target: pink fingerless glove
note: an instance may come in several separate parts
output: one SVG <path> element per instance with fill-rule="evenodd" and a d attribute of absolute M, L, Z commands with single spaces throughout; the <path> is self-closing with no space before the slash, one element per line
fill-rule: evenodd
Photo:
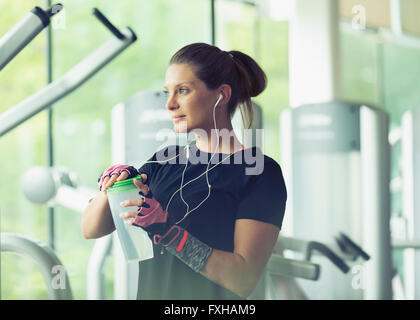
<path fill-rule="evenodd" d="M 142 228 L 149 233 L 149 235 L 152 239 L 155 234 L 161 235 L 167 232 L 167 230 L 174 224 L 168 220 L 168 212 L 162 208 L 161 204 L 156 200 L 150 190 L 147 197 L 143 197 L 144 201 L 142 205 L 139 209 L 136 217 L 133 222 L 134 225 Z"/>
<path fill-rule="evenodd" d="M 164 210 L 159 202 L 153 197 L 151 199 L 143 198 L 148 207 L 143 206 L 138 210 L 138 214 L 134 221 L 134 225 L 135 224 L 142 227 L 146 229 L 153 224 L 158 223 L 166 223 L 168 216 L 168 212 Z"/>
<path fill-rule="evenodd" d="M 114 165 L 105 170 L 105 171 L 100 177 L 98 181 L 98 187 L 101 192 L 102 190 L 102 186 L 103 182 L 106 177 L 110 177 L 114 174 L 120 175 L 121 173 L 125 171 L 129 174 L 128 178 L 133 178 L 138 175 L 138 173 L 137 169 L 132 166 L 124 165 Z"/>

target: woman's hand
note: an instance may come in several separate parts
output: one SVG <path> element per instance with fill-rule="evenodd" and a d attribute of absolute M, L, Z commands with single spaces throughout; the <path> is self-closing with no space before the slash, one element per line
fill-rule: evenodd
<path fill-rule="evenodd" d="M 110 167 L 99 177 L 98 182 L 98 187 L 100 191 L 103 191 L 114 184 L 117 181 L 121 181 L 130 178 L 132 178 L 138 175 L 137 169 L 132 166 L 124 165 L 115 165 Z"/>
<path fill-rule="evenodd" d="M 150 236 L 155 242 L 161 237 L 155 238 L 155 235 L 162 236 L 174 225 L 168 219 L 168 212 L 162 208 L 161 204 L 155 199 L 148 185 L 144 184 L 147 180 L 147 174 L 141 174 L 142 182 L 133 179 L 135 186 L 140 190 L 141 198 L 125 200 L 121 204 L 122 207 L 137 206 L 140 210 L 123 213 L 119 216 L 127 221 L 124 222 L 128 225 L 133 225 L 142 228 L 149 233 Z"/>
<path fill-rule="evenodd" d="M 149 187 L 143 183 L 147 180 L 147 175 L 141 174 L 143 182 L 138 181 L 134 179 L 134 183 L 140 191 L 143 198 L 126 200 L 121 203 L 122 207 L 131 206 L 138 206 L 139 210 L 135 212 L 129 212 L 121 214 L 120 217 L 125 219 L 130 218 L 125 222 L 129 225 L 139 226 L 146 231 L 155 245 L 161 245 L 172 254 L 178 258 L 196 272 L 200 272 L 204 266 L 213 249 L 193 236 L 186 230 L 172 222 L 169 218 L 168 212 L 162 208 L 161 204 L 155 199 Z"/>
<path fill-rule="evenodd" d="M 141 174 L 142 180 L 142 182 L 139 181 L 135 179 L 134 178 L 133 182 L 140 191 L 139 194 L 146 195 L 149 193 L 150 189 L 147 185 L 143 183 L 147 181 L 147 175 L 145 174 Z M 123 207 L 137 206 L 140 210 L 140 208 L 143 204 L 145 202 L 143 196 L 139 197 L 141 198 L 133 199 L 129 199 L 122 202 L 119 204 Z M 125 222 L 128 225 L 132 225 L 134 221 L 138 214 L 138 211 L 130 211 L 132 212 L 127 212 L 120 214 L 120 218 L 126 219 Z"/>
<path fill-rule="evenodd" d="M 140 190 L 141 194 L 145 196 L 149 194 L 150 189 L 147 185 L 143 183 L 147 181 L 147 175 L 145 174 L 141 174 L 142 180 L 142 182 L 139 181 L 135 179 L 133 181 L 137 188 Z M 129 199 L 122 202 L 119 204 L 123 207 L 137 206 L 140 209 L 145 202 L 145 198 L 142 196 L 141 198 L 133 199 Z M 120 218 L 126 219 L 125 222 L 128 225 L 132 225 L 139 212 L 137 211 L 130 211 L 132 212 L 127 212 L 120 214 Z"/>
<path fill-rule="evenodd" d="M 127 224 L 140 227 L 146 231 L 155 245 L 161 245 L 195 271 L 198 272 L 202 269 L 213 249 L 194 237 L 186 230 L 172 222 L 169 218 L 168 212 L 162 208 L 161 204 L 155 199 L 149 187 L 144 183 L 148 177 L 142 173 L 143 183 L 133 179 L 134 183 L 140 190 L 142 198 L 123 201 L 120 206 L 139 206 L 138 212 L 129 212 L 121 214 L 120 217 L 125 218 L 132 218 L 126 221 Z"/>

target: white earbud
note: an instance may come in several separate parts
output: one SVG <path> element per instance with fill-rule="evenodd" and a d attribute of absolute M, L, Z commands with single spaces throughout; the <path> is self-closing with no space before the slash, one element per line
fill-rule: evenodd
<path fill-rule="evenodd" d="M 219 96 L 219 97 L 214 107 L 215 109 L 217 107 L 219 103 L 222 99 L 223 98 L 223 94 L 221 92 Z"/>

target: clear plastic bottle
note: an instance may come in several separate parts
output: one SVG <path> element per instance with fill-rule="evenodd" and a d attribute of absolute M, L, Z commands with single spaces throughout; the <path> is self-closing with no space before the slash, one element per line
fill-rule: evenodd
<path fill-rule="evenodd" d="M 134 185 L 133 180 L 137 179 L 141 181 L 141 176 L 136 176 L 138 177 L 117 182 L 107 189 L 108 200 L 112 214 L 113 219 L 121 246 L 127 260 L 128 261 L 139 261 L 153 258 L 153 244 L 146 231 L 139 227 L 128 225 L 124 223 L 124 219 L 120 217 L 121 213 L 132 211 L 137 211 L 138 207 L 134 206 L 128 207 L 123 207 L 119 204 L 125 200 L 139 198 L 139 189 Z"/>

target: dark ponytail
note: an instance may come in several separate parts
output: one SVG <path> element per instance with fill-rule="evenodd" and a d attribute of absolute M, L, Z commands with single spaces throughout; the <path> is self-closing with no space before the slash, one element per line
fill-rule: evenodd
<path fill-rule="evenodd" d="M 241 114 L 244 126 L 246 122 L 244 118 L 245 116 L 248 124 L 247 128 L 252 127 L 253 115 L 251 97 L 256 97 L 265 89 L 267 80 L 264 72 L 252 58 L 245 54 L 239 51 L 223 51 L 216 47 L 205 43 L 194 43 L 184 47 L 174 54 L 170 61 L 170 64 L 179 64 L 183 63 L 190 64 L 195 66 L 195 73 L 198 78 L 205 83 L 208 89 L 213 90 L 224 84 L 228 84 L 232 90 L 231 98 L 228 104 L 228 112 L 231 120 L 238 105 L 242 105 Z"/>

